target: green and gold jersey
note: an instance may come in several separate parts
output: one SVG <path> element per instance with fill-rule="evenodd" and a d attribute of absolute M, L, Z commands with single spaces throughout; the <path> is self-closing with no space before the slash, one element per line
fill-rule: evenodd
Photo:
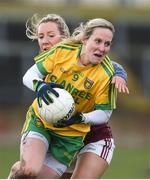
<path fill-rule="evenodd" d="M 111 85 L 111 80 L 114 73 L 114 69 L 110 59 L 106 56 L 102 63 L 97 65 L 80 67 L 77 62 L 82 46 L 81 44 L 74 44 L 70 45 L 66 44 L 60 44 L 47 51 L 42 53 L 36 57 L 35 56 L 35 61 L 39 70 L 42 74 L 46 76 L 45 81 L 48 82 L 53 82 L 57 83 L 62 84 L 65 89 L 72 95 L 75 101 L 76 107 L 76 111 L 86 113 L 90 112 L 96 109 L 105 110 L 113 110 L 116 106 L 116 90 L 112 84 Z M 75 124 L 68 127 L 62 128 L 54 128 L 52 124 L 47 124 L 42 118 L 42 121 L 46 128 L 52 129 L 56 133 L 68 136 L 74 136 L 85 135 L 90 129 L 90 125 L 86 124 Z M 38 113 L 37 106 L 37 100 L 35 100 L 32 105 L 38 117 L 40 117 Z"/>

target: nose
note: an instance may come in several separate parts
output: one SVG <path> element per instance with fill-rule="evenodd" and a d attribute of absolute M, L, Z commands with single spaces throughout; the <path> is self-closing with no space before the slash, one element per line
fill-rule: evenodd
<path fill-rule="evenodd" d="M 48 49 L 46 48 L 51 48 L 53 45 L 49 38 L 45 37 L 42 39 L 42 41 L 41 46 L 42 44 L 42 49 L 46 49 L 44 48 Z"/>
<path fill-rule="evenodd" d="M 99 47 L 100 52 L 104 52 L 105 51 L 105 47 L 104 44 L 100 44 Z"/>
<path fill-rule="evenodd" d="M 49 41 L 47 37 L 43 37 L 42 42 L 44 44 L 50 43 L 49 42 Z"/>

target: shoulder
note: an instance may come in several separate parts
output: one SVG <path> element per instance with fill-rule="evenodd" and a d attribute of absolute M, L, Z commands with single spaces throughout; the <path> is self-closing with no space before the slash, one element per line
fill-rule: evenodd
<path fill-rule="evenodd" d="M 55 53 L 56 49 L 55 45 L 54 47 L 51 48 L 47 50 L 40 53 L 36 56 L 34 58 L 35 61 L 42 61 L 40 60 L 44 59 L 50 55 Z"/>
<path fill-rule="evenodd" d="M 51 55 L 57 54 L 61 54 L 63 53 L 63 54 L 74 51 L 78 51 L 81 47 L 81 44 L 72 44 L 60 43 L 56 45 L 55 45 L 51 48 L 46 51 L 43 52 L 38 55 L 33 59 L 36 61 L 41 61 L 41 60 L 46 58 Z"/>
<path fill-rule="evenodd" d="M 81 44 L 65 43 L 60 43 L 55 46 L 59 49 L 72 50 L 73 50 L 73 51 L 78 49 L 81 48 Z"/>

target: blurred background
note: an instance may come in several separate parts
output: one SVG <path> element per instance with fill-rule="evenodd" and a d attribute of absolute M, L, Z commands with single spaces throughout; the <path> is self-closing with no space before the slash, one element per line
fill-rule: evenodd
<path fill-rule="evenodd" d="M 19 144 L 21 128 L 25 119 L 26 111 L 36 95 L 22 85 L 22 78 L 27 69 L 34 63 L 33 58 L 39 51 L 37 43 L 28 39 L 25 34 L 25 23 L 33 14 L 37 13 L 41 14 L 54 13 L 61 15 L 66 21 L 69 26 L 71 31 L 81 23 L 89 19 L 100 17 L 108 19 L 114 24 L 116 31 L 110 57 L 114 60 L 122 64 L 125 69 L 128 73 L 128 86 L 130 91 L 130 95 L 122 94 L 118 94 L 117 110 L 115 110 L 110 121 L 115 139 L 116 149 L 111 166 L 102 178 L 112 178 L 146 179 L 150 178 L 150 0 L 63 0 L 0 0 L 0 178 L 7 178 L 11 166 L 15 161 L 19 159 Z"/>

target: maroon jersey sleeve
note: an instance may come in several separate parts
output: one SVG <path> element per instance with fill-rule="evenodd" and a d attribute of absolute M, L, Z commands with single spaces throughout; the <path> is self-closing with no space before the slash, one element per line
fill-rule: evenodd
<path fill-rule="evenodd" d="M 109 138 L 113 138 L 112 133 L 111 127 L 107 124 L 109 123 L 103 123 L 105 124 L 97 125 L 93 125 L 91 126 L 91 130 L 86 136 L 84 141 L 85 145 L 89 143 L 95 142 L 103 139 Z"/>

